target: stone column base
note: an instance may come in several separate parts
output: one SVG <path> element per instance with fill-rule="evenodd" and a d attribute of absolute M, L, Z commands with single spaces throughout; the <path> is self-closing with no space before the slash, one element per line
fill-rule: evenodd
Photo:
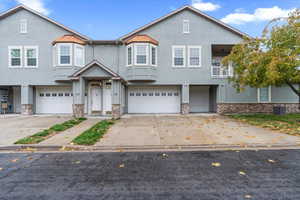
<path fill-rule="evenodd" d="M 286 107 L 286 113 L 299 113 L 300 111 L 298 107 L 298 103 L 221 103 L 217 105 L 217 112 L 221 114 L 232 113 L 273 113 L 273 107 L 276 106 Z"/>
<path fill-rule="evenodd" d="M 84 117 L 84 104 L 73 104 L 73 115 L 75 118 L 79 118 Z"/>
<path fill-rule="evenodd" d="M 189 114 L 190 112 L 190 107 L 189 103 L 182 103 L 181 106 L 181 113 L 184 114 Z"/>
<path fill-rule="evenodd" d="M 113 119 L 120 119 L 121 115 L 121 105 L 119 104 L 113 104 L 112 107 L 112 115 Z"/>
<path fill-rule="evenodd" d="M 31 104 L 22 104 L 21 107 L 21 114 L 24 115 L 33 115 L 33 105 Z"/>

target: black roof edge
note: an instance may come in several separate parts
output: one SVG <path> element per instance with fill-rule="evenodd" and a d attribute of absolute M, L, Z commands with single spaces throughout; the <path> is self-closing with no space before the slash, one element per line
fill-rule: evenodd
<path fill-rule="evenodd" d="M 89 39 L 88 44 L 93 45 L 120 45 L 124 43 L 120 40 L 90 40 Z"/>

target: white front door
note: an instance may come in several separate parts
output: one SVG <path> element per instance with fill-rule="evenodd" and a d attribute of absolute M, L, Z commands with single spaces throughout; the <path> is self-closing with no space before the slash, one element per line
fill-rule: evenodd
<path fill-rule="evenodd" d="M 98 112 L 102 110 L 101 101 L 102 101 L 101 94 L 101 89 L 100 85 L 92 85 L 91 88 L 91 108 L 92 112 Z"/>

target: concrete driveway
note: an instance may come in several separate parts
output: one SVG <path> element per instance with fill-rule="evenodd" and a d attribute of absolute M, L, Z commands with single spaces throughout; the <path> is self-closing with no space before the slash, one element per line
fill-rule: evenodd
<path fill-rule="evenodd" d="M 42 130 L 50 127 L 55 124 L 63 122 L 67 120 L 71 119 L 71 116 L 32 116 L 10 115 L 0 115 L 0 145 L 11 145 L 18 140 L 24 137 L 29 136 L 38 132 Z"/>
<path fill-rule="evenodd" d="M 111 128 L 108 132 L 96 145 L 103 146 L 128 146 L 151 145 L 233 145 L 242 145 L 253 144 L 275 145 L 300 144 L 300 137 L 280 133 L 269 130 L 248 125 L 223 116 L 215 115 L 189 115 L 185 116 L 179 115 L 162 116 L 158 115 L 148 116 L 138 116 L 130 115 L 123 118 L 113 126 Z"/>

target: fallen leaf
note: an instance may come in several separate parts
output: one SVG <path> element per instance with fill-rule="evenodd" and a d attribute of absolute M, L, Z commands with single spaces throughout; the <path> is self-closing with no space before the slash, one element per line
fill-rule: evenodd
<path fill-rule="evenodd" d="M 120 168 L 124 168 L 126 166 L 124 164 L 120 164 L 119 167 Z"/>
<path fill-rule="evenodd" d="M 14 159 L 12 160 L 10 161 L 12 162 L 16 162 L 20 159 Z"/>
<path fill-rule="evenodd" d="M 118 152 L 123 152 L 123 149 L 118 149 Z"/>
<path fill-rule="evenodd" d="M 0 171 L 4 170 L 2 169 L 4 168 L 0 168 Z"/>
<path fill-rule="evenodd" d="M 245 195 L 245 198 L 248 199 L 252 198 L 252 196 L 250 195 Z"/>
<path fill-rule="evenodd" d="M 168 156 L 168 155 L 164 153 L 163 152 L 162 157 L 167 158 Z"/>
<path fill-rule="evenodd" d="M 187 140 L 190 140 L 192 138 L 188 136 L 189 137 L 184 138 Z"/>
<path fill-rule="evenodd" d="M 82 162 L 80 161 L 76 161 L 75 164 L 80 164 Z"/>
<path fill-rule="evenodd" d="M 239 174 L 242 175 L 246 175 L 246 173 L 242 171 L 239 171 Z"/>
<path fill-rule="evenodd" d="M 268 159 L 268 162 L 273 163 L 277 162 L 276 161 L 271 159 Z"/>
<path fill-rule="evenodd" d="M 213 162 L 211 165 L 215 167 L 220 167 L 221 165 L 221 164 L 217 162 Z"/>

